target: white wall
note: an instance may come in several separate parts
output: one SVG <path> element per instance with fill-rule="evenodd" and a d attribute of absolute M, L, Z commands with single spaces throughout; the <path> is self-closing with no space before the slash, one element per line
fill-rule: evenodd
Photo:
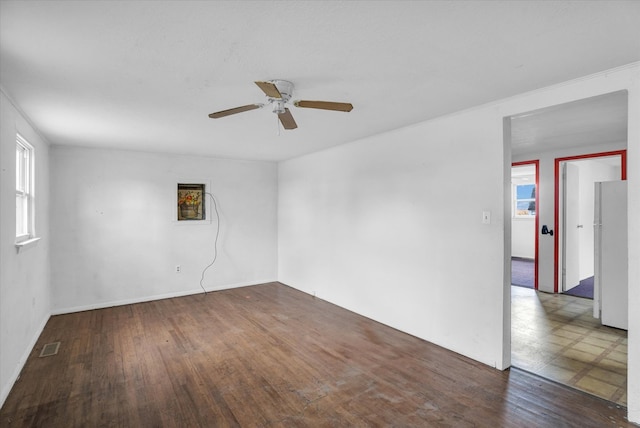
<path fill-rule="evenodd" d="M 279 277 L 282 282 L 414 335 L 418 336 L 493 366 L 503 367 L 502 361 L 504 230 L 503 206 L 504 164 L 501 121 L 498 109 L 494 106 L 458 114 L 380 135 L 311 155 L 281 163 L 279 177 Z M 482 224 L 483 210 L 491 211 L 492 224 Z M 496 117 L 500 126 L 493 126 Z"/>
<path fill-rule="evenodd" d="M 510 229 L 504 221 L 510 211 L 509 191 L 511 158 L 510 147 L 503 140 L 503 117 L 623 89 L 629 90 L 629 190 L 629 213 L 640 211 L 640 123 L 640 65 L 633 65 L 544 89 L 281 163 L 279 174 L 279 277 L 281 281 L 389 325 L 499 368 L 509 366 L 510 292 L 507 264 L 510 253 Z M 630 309 L 628 402 L 630 420 L 640 422 L 640 312 Z M 541 239 L 541 283 L 552 284 L 552 239 Z M 640 218 L 630 214 L 629 260 L 640 260 Z M 553 189 L 553 163 L 540 161 L 540 191 Z M 635 309 L 640 303 L 640 283 L 632 281 L 629 285 L 629 306 Z M 540 224 L 553 225 L 553 205 L 540 203 Z M 629 278 L 640 278 L 640 263 L 630 263 Z M 482 210 L 492 211 L 492 225 L 481 224 Z M 465 170 L 473 180 L 460 176 L 458 170 Z"/>
<path fill-rule="evenodd" d="M 0 405 L 1 407 L 50 315 L 49 252 L 50 239 L 49 230 L 49 146 L 33 129 L 4 93 L 0 91 L 0 345 Z M 15 245 L 15 159 L 16 133 L 20 133 L 35 148 L 35 189 L 34 193 L 36 200 L 35 224 L 37 235 L 42 239 L 34 244 L 17 252 Z"/>
<path fill-rule="evenodd" d="M 535 218 L 511 218 L 512 236 L 512 248 L 511 255 L 514 257 L 533 259 L 535 258 Z"/>
<path fill-rule="evenodd" d="M 637 65 L 632 71 L 629 84 L 629 117 L 627 167 L 628 193 L 628 246 L 629 268 L 628 274 L 629 282 L 629 305 L 628 309 L 629 317 L 628 350 L 628 417 L 630 421 L 640 424 L 640 313 L 637 309 L 640 305 L 640 277 L 640 234 L 640 217 L 636 214 L 640 212 L 640 158 L 640 97 L 640 65 Z"/>
<path fill-rule="evenodd" d="M 213 260 L 216 222 L 197 224 L 176 221 L 176 187 L 178 182 L 196 183 L 205 182 L 216 199 L 221 219 L 217 262 L 206 273 L 204 284 L 207 291 L 277 280 L 277 164 L 269 162 L 234 161 L 200 157 L 178 156 L 121 151 L 88 149 L 54 146 L 52 150 L 52 241 L 52 271 L 53 313 L 59 313 L 199 292 L 202 270 Z M 175 265 L 181 265 L 181 273 L 175 273 Z"/>

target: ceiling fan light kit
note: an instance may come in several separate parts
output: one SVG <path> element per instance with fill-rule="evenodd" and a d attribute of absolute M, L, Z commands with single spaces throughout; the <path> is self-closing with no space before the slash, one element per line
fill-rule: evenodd
<path fill-rule="evenodd" d="M 293 93 L 294 87 L 293 83 L 289 81 L 276 79 L 267 81 L 255 81 L 256 85 L 264 92 L 267 98 L 267 103 L 271 104 L 273 113 L 277 114 L 282 125 L 286 130 L 296 129 L 297 125 L 290 111 L 286 106 L 291 99 Z M 348 112 L 353 109 L 352 104 L 348 103 L 324 101 L 295 100 L 292 105 L 301 108 L 310 108 L 337 111 Z M 265 104 L 256 103 L 216 112 L 209 114 L 209 117 L 215 119 L 263 107 Z"/>

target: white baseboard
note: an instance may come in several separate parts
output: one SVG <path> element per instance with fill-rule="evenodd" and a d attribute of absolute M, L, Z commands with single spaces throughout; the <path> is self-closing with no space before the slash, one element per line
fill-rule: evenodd
<path fill-rule="evenodd" d="M 2 407 L 16 381 L 18 380 L 22 370 L 30 354 L 35 346 L 43 331 L 51 315 L 45 315 L 29 344 L 24 351 L 7 383 L 3 387 L 0 393 L 0 407 Z"/>
<path fill-rule="evenodd" d="M 3 405 L 15 383 L 18 379 L 30 354 L 35 346 L 51 316 L 104 308 L 171 298 L 197 294 L 202 293 L 203 289 L 193 289 L 193 290 L 162 294 L 115 301 L 103 302 L 87 305 L 65 308 L 60 308 L 52 310 L 50 314 L 44 317 L 28 346 L 24 350 L 23 354 L 16 365 L 15 369 L 7 383 L 3 387 L 0 393 L 0 407 Z M 262 284 L 272 282 L 277 282 L 277 279 L 267 279 L 241 283 L 228 284 L 221 286 L 206 288 L 206 292 L 213 292 L 228 289 L 244 287 Z"/>
<path fill-rule="evenodd" d="M 203 289 L 199 288 L 190 290 L 149 296 L 144 296 L 121 300 L 95 303 L 91 304 L 65 308 L 54 308 L 50 315 L 59 315 L 111 307 L 159 300 L 203 293 Z M 267 280 L 260 280 L 243 283 L 228 284 L 220 286 L 206 288 L 207 292 L 219 291 L 227 289 L 237 288 L 262 284 L 277 281 L 277 279 L 269 279 Z"/>

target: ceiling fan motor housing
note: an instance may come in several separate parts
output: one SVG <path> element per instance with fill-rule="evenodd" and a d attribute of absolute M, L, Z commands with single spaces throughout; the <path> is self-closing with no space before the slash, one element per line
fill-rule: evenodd
<path fill-rule="evenodd" d="M 273 106 L 273 113 L 277 114 L 281 114 L 285 113 L 285 105 L 291 98 L 293 91 L 294 86 L 292 82 L 284 80 L 270 80 L 269 82 L 274 84 L 281 96 L 281 98 L 269 97 L 268 95 L 267 97 L 269 101 Z"/>
<path fill-rule="evenodd" d="M 288 102 L 290 100 L 293 93 L 294 86 L 292 82 L 284 80 L 270 80 L 269 82 L 273 83 L 276 87 L 280 93 L 282 97 L 280 98 L 274 98 L 268 97 L 271 102 L 271 100 L 275 101 L 282 100 L 283 104 Z"/>

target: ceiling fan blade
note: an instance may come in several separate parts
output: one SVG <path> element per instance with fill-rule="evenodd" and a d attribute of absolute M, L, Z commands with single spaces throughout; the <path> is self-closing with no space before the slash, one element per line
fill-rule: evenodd
<path fill-rule="evenodd" d="M 279 91 L 274 83 L 270 82 L 260 81 L 255 81 L 256 85 L 269 97 L 274 98 L 282 98 L 282 94 Z"/>
<path fill-rule="evenodd" d="M 352 104 L 348 103 L 321 101 L 298 100 L 293 103 L 297 107 L 310 108 L 330 110 L 337 111 L 350 112 L 353 108 Z"/>
<path fill-rule="evenodd" d="M 211 118 L 219 118 L 239 113 L 256 109 L 261 108 L 264 104 L 250 104 L 243 106 L 234 108 L 226 110 L 215 112 L 208 115 Z"/>
<path fill-rule="evenodd" d="M 285 112 L 283 113 L 278 114 L 280 121 L 285 129 L 296 129 L 297 125 L 289 109 L 285 107 Z"/>

